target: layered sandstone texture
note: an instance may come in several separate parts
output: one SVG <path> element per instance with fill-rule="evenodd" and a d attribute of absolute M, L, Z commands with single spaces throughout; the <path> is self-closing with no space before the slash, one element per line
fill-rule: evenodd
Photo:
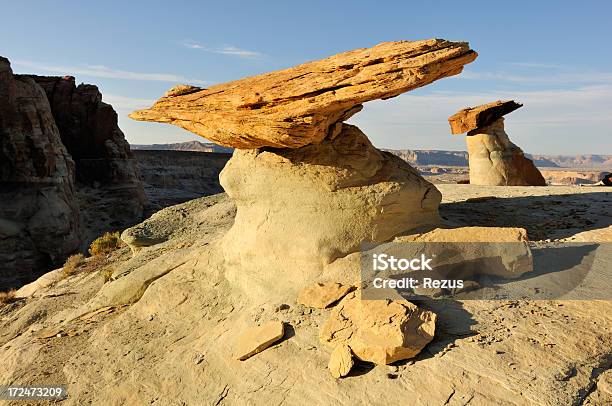
<path fill-rule="evenodd" d="M 74 186 L 74 162 L 62 142 L 45 93 L 41 87 L 31 78 L 13 75 L 9 61 L 0 57 L 0 284 L 17 285 L 32 280 L 37 269 L 46 268 L 57 263 L 77 249 L 81 240 L 81 224 Z"/>
<path fill-rule="evenodd" d="M 238 206 L 235 223 L 224 239 L 223 248 L 228 269 L 228 280 L 256 296 L 273 291 L 295 297 L 301 287 L 313 282 L 327 264 L 359 249 L 361 243 L 386 241 L 409 230 L 429 228 L 439 223 L 438 208 L 441 196 L 435 187 L 420 176 L 416 170 L 400 158 L 375 148 L 364 133 L 343 122 L 363 108 L 362 103 L 372 100 L 390 98 L 448 76 L 459 74 L 464 65 L 477 58 L 467 43 L 434 39 L 414 42 L 403 41 L 383 43 L 371 48 L 354 50 L 291 68 L 202 89 L 184 85 L 173 88 L 150 108 L 132 113 L 133 119 L 172 123 L 225 146 L 237 148 L 220 176 L 221 185 Z"/>
<path fill-rule="evenodd" d="M 228 268 L 228 279 L 256 295 L 268 291 L 289 292 L 294 296 L 297 289 L 315 280 L 327 264 L 349 253 L 358 251 L 362 242 L 379 242 L 386 241 L 407 230 L 439 224 L 438 207 L 441 195 L 433 185 L 426 181 L 407 163 L 394 155 L 376 149 L 357 127 L 344 124 L 341 132 L 335 139 L 326 139 L 322 143 L 295 149 L 267 150 L 237 150 L 220 175 L 220 181 L 228 195 L 236 202 L 237 213 L 234 225 L 224 238 L 224 250 Z M 282 278 L 278 275 L 291 275 Z"/>
<path fill-rule="evenodd" d="M 369 48 L 358 49 L 282 70 L 221 84 L 205 89 L 189 86 L 182 86 L 171 90 L 150 108 L 132 113 L 130 117 L 140 120 L 172 123 L 224 146 L 246 149 L 265 147 L 294 148 L 317 143 L 338 133 L 341 123 L 360 110 L 363 103 L 372 100 L 390 98 L 448 76 L 459 74 L 465 64 L 473 61 L 477 55 L 466 43 L 432 39 L 432 40 L 388 42 Z"/>
<path fill-rule="evenodd" d="M 123 133 L 118 125 L 117 114 L 111 105 L 102 101 L 102 95 L 96 85 L 87 84 L 75 85 L 75 78 L 71 76 L 57 77 L 38 76 L 30 75 L 34 80 L 44 89 L 63 143 L 76 164 L 76 180 L 81 184 L 87 185 L 103 191 L 105 199 L 110 201 L 109 206 L 113 206 L 113 219 L 119 227 L 125 227 L 141 219 L 146 200 L 142 183 L 139 176 L 137 164 Z"/>
<path fill-rule="evenodd" d="M 44 77 L 25 75 L 14 75 L 7 59 L 0 57 L 0 287 L 7 288 L 29 282 L 52 267 L 60 265 L 67 256 L 81 250 L 103 231 L 127 227 L 141 220 L 146 199 L 129 146 L 117 124 L 117 115 L 111 106 L 103 102 L 96 86 L 82 84 L 76 87 L 74 77 Z"/>
<path fill-rule="evenodd" d="M 61 405 L 139 405 L 143 404 L 232 405 L 254 404 L 277 405 L 392 405 L 409 403 L 418 406 L 443 405 L 611 405 L 610 378 L 612 339 L 612 300 L 435 300 L 419 303 L 419 307 L 437 313 L 434 337 L 415 358 L 386 365 L 373 365 L 359 360 L 351 349 L 337 350 L 343 343 L 320 343 L 319 332 L 340 305 L 327 310 L 304 307 L 293 300 L 283 301 L 270 293 L 264 306 L 231 297 L 235 289 L 226 281 L 219 241 L 234 222 L 234 203 L 223 193 L 163 209 L 150 223 L 151 237 L 164 236 L 164 242 L 143 248 L 133 257 L 127 245 L 114 252 L 103 267 L 68 277 L 52 285 L 44 278 L 18 292 L 20 299 L 0 309 L 0 382 L 19 382 L 24 385 L 64 382 L 70 395 Z M 532 241 L 584 241 L 588 247 L 611 239 L 609 192 L 605 188 L 549 187 L 506 187 L 440 184 L 444 199 L 440 212 L 456 225 L 523 226 Z M 236 359 L 236 342 L 251 328 L 273 320 L 285 323 L 285 335 L 282 339 L 243 362 Z M 611 280 L 605 273 L 592 272 L 583 286 L 589 290 L 604 287 Z M 362 312 L 356 310 L 351 329 L 364 333 L 369 326 Z M 108 283 L 99 273 L 108 267 L 115 271 Z M 335 380 L 329 372 L 342 376 L 349 368 L 348 379 Z M 73 312 L 85 309 L 90 312 L 73 320 Z M 387 313 L 393 315 L 405 311 L 394 305 Z"/>
<path fill-rule="evenodd" d="M 469 159 L 470 184 L 478 185 L 505 186 L 546 186 L 546 181 L 542 175 L 530 159 L 526 158 L 522 150 L 511 142 L 504 128 L 504 115 L 521 107 L 522 105 L 511 100 L 509 101 L 498 101 L 475 107 L 463 109 L 449 118 L 452 134 L 467 132 L 467 144 Z"/>

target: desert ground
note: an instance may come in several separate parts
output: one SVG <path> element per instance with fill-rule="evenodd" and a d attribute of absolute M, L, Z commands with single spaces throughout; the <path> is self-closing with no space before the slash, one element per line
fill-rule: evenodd
<path fill-rule="evenodd" d="M 112 253 L 106 262 L 95 270 L 62 279 L 60 269 L 17 291 L 19 300 L 0 308 L 1 382 L 42 383 L 67 382 L 70 396 L 64 404 L 264 404 L 394 404 L 408 400 L 417 405 L 484 405 L 605 405 L 612 399 L 612 353 L 612 308 L 609 301 L 431 301 L 419 304 L 439 314 L 435 339 L 415 358 L 385 366 L 359 362 L 345 379 L 333 380 L 326 367 L 331 349 L 319 343 L 319 329 L 331 310 L 309 309 L 290 300 L 279 301 L 274 297 L 261 297 L 256 306 L 228 287 L 217 245 L 234 220 L 235 206 L 224 193 L 165 208 L 134 229 L 164 241 L 140 250 L 133 256 L 127 245 Z M 443 197 L 441 213 L 449 225 L 523 226 L 532 240 L 611 241 L 610 210 L 612 195 L 604 188 L 554 187 L 487 187 L 468 185 L 438 185 Z M 233 343 L 247 324 L 259 320 L 280 320 L 290 326 L 284 340 L 244 362 L 232 358 Z M 112 279 L 105 283 L 104 269 L 112 269 Z"/>

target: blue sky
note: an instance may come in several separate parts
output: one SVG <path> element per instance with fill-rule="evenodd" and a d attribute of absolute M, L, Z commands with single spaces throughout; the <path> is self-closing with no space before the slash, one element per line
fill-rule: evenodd
<path fill-rule="evenodd" d="M 436 2 L 328 1 L 210 1 L 20 1 L 5 2 L 0 30 L 0 54 L 11 59 L 14 72 L 77 76 L 77 82 L 93 83 L 100 87 L 104 100 L 114 105 L 120 116 L 120 125 L 131 143 L 154 143 L 187 141 L 201 138 L 178 128 L 162 124 L 135 122 L 126 117 L 129 112 L 149 105 L 169 88 L 178 83 L 209 85 L 282 68 L 355 48 L 372 46 L 383 41 L 437 38 L 467 41 L 480 56 L 457 77 L 449 78 L 390 100 L 368 103 L 363 111 L 351 119 L 380 147 L 389 148 L 465 150 L 464 136 L 451 136 L 446 118 L 461 108 L 502 98 L 514 98 L 526 105 L 506 118 L 506 129 L 512 140 L 529 153 L 567 154 L 590 153 L 612 154 L 612 44 L 611 3 L 607 1 L 440 1 Z"/>

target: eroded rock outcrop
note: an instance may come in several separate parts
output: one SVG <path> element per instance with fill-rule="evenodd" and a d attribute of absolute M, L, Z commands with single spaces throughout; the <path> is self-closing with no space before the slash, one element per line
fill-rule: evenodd
<path fill-rule="evenodd" d="M 467 131 L 467 143 L 469 159 L 470 177 L 470 183 L 477 185 L 508 186 L 546 186 L 545 180 L 531 160 L 525 157 L 523 151 L 510 141 L 504 129 L 504 121 L 503 116 L 523 106 L 511 100 L 509 101 L 498 101 L 475 107 L 463 109 L 449 118 L 452 134 L 459 134 Z"/>
<path fill-rule="evenodd" d="M 17 286 L 34 278 L 78 249 L 82 237 L 80 216 L 74 188 L 74 163 L 62 142 L 45 93 L 33 79 L 13 74 L 8 60 L 0 56 L 0 283 L 4 286 Z"/>
<path fill-rule="evenodd" d="M 322 270 L 324 266 L 348 253 L 358 251 L 361 243 L 386 241 L 407 230 L 418 228 L 427 228 L 440 222 L 437 209 L 442 196 L 433 185 L 426 181 L 409 164 L 392 154 L 377 150 L 357 127 L 343 124 L 343 129 L 337 137 L 318 144 L 295 149 L 265 150 L 237 150 L 220 175 L 221 185 L 238 206 L 234 225 L 224 238 L 224 249 L 229 279 L 244 290 L 257 296 L 265 292 L 293 292 L 311 282 Z M 279 278 L 278 274 L 287 274 L 287 278 Z"/>
<path fill-rule="evenodd" d="M 89 84 L 75 85 L 75 78 L 71 76 L 53 77 L 29 75 L 44 89 L 63 143 L 76 164 L 76 180 L 80 183 L 104 190 L 105 199 L 110 200 L 113 212 L 112 218 L 120 228 L 129 225 L 142 218 L 144 206 L 146 202 L 143 185 L 139 177 L 137 164 L 123 133 L 118 126 L 117 114 L 112 106 L 102 101 L 102 96 L 97 86 Z"/>
<path fill-rule="evenodd" d="M 359 129 L 343 122 L 362 109 L 363 102 L 392 97 L 442 78 L 460 73 L 463 66 L 476 58 L 476 53 L 465 43 L 434 39 L 414 42 L 403 41 L 383 43 L 371 48 L 354 50 L 291 68 L 202 89 L 191 86 L 180 86 L 172 89 L 149 109 L 131 113 L 133 119 L 172 123 L 225 146 L 237 148 L 220 176 L 221 184 L 237 206 L 236 221 L 223 241 L 228 280 L 254 297 L 276 293 L 294 297 L 301 288 L 314 281 L 326 265 L 338 258 L 359 250 L 360 243 L 386 241 L 409 230 L 431 227 L 441 222 L 437 211 L 441 196 L 435 187 L 424 179 L 408 163 L 390 153 L 377 150 Z"/>
<path fill-rule="evenodd" d="M 370 100 L 390 98 L 448 76 L 459 74 L 465 64 L 473 61 L 477 55 L 466 43 L 433 39 L 420 41 L 385 42 L 371 48 L 364 48 L 338 54 L 319 61 L 310 62 L 287 69 L 217 85 L 205 90 L 191 86 L 182 86 L 172 89 L 151 108 L 130 114 L 133 119 L 175 124 L 221 145 L 245 149 L 265 147 L 294 148 L 317 143 L 338 133 L 342 122 L 362 109 L 361 104 Z"/>
<path fill-rule="evenodd" d="M 28 75 L 14 75 L 6 58 L 0 59 L 0 287 L 4 288 L 21 285 L 32 280 L 52 267 L 60 265 L 68 255 L 83 249 L 102 232 L 123 228 L 142 220 L 146 197 L 129 146 L 117 124 L 117 116 L 111 105 L 102 102 L 102 97 L 96 86 L 83 84 L 76 86 L 74 77 L 47 77 Z"/>

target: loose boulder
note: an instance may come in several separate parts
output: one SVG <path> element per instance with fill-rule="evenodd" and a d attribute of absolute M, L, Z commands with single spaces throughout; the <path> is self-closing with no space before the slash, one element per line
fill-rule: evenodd
<path fill-rule="evenodd" d="M 476 107 L 463 109 L 449 118 L 452 134 L 467 132 L 467 144 L 469 159 L 470 184 L 500 186 L 546 186 L 546 181 L 531 160 L 525 157 L 523 151 L 510 141 L 504 129 L 504 120 L 502 116 L 517 109 L 523 105 L 512 101 L 498 101 Z"/>
<path fill-rule="evenodd" d="M 361 300 L 358 292 L 352 292 L 343 299 L 331 312 L 329 318 L 323 326 L 320 332 L 320 341 L 333 347 L 340 345 L 348 345 L 355 356 L 361 360 L 381 364 L 389 364 L 397 361 L 414 357 L 433 339 L 435 331 L 436 316 L 433 312 L 421 309 L 415 305 L 405 300 Z"/>

